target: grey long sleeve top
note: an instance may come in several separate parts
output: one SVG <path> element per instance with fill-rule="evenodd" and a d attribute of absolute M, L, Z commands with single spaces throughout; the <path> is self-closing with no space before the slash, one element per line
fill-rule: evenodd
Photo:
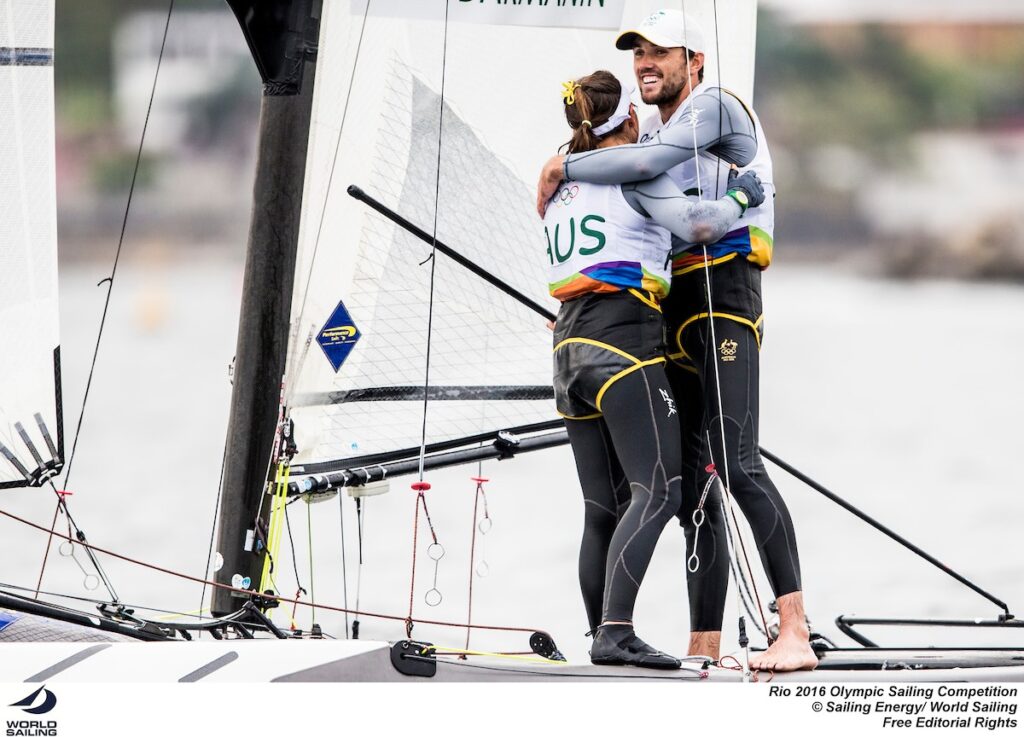
<path fill-rule="evenodd" d="M 754 121 L 744 105 L 735 95 L 721 88 L 713 87 L 702 91 L 691 100 L 687 100 L 678 123 L 663 129 L 649 140 L 635 144 L 595 150 L 567 156 L 564 165 L 564 179 L 606 184 L 613 184 L 650 179 L 691 158 L 699 151 L 706 151 L 736 166 L 744 167 L 752 161 L 757 151 L 757 138 Z"/>

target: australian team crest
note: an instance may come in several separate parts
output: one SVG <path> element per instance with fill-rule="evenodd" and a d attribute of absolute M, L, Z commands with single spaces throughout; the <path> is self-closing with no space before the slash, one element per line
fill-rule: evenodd
<path fill-rule="evenodd" d="M 317 337 L 317 341 L 336 373 L 352 351 L 361 336 L 343 302 L 341 300 Z"/>

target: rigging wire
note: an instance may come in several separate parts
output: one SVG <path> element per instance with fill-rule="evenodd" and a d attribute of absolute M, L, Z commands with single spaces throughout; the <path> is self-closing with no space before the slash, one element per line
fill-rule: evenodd
<path fill-rule="evenodd" d="M 98 286 L 106 282 L 108 287 L 93 355 L 70 455 L 64 474 L 65 489 L 69 484 L 72 467 L 83 422 L 86 407 L 89 396 L 107 317 L 114 283 L 124 242 L 131 205 L 138 177 L 145 140 L 154 100 L 162 62 L 164 56 L 175 0 L 170 0 L 145 117 L 133 171 L 113 265 L 110 276 L 100 281 Z"/>
<path fill-rule="evenodd" d="M 114 283 L 124 243 L 130 209 L 138 177 L 145 140 L 165 51 L 175 0 L 170 0 L 159 52 L 136 157 L 133 170 L 113 264 L 109 276 L 100 281 L 97 286 L 107 283 L 107 291 L 97 336 L 72 445 L 67 464 L 64 469 L 64 488 L 68 488 L 88 400 L 90 393 L 110 305 Z M 50 483 L 57 495 L 58 499 L 51 529 L 51 534 L 55 528 L 57 518 L 62 508 L 70 523 L 71 518 L 64 496 Z M 48 560 L 53 535 L 48 540 L 38 581 L 37 590 L 41 586 Z M 113 595 L 110 584 L 102 570 L 97 570 L 108 589 Z"/>
<path fill-rule="evenodd" d="M 226 584 L 201 578 L 137 559 L 85 542 L 79 542 L 82 546 L 88 548 L 95 553 L 101 553 L 129 563 L 195 583 L 204 583 L 212 587 L 251 597 L 254 593 L 248 589 L 242 589 Z M 472 624 L 416 618 L 413 623 L 461 629 L 468 627 L 492 631 L 538 633 L 550 636 L 545 630 L 536 628 Z M 410 620 L 408 616 L 395 615 L 347 609 L 327 604 L 316 604 L 317 608 L 338 613 L 346 613 L 408 624 Z M 0 508 L 0 515 L 43 533 L 50 533 L 45 527 Z M 266 601 L 307 606 L 312 604 L 297 599 L 265 594 L 259 597 Z M 65 540 L 74 541 L 71 537 L 62 533 L 54 532 L 55 536 Z"/>
<path fill-rule="evenodd" d="M 217 524 L 222 497 L 227 455 L 227 442 L 225 441 L 222 456 L 222 460 L 216 497 L 213 518 L 208 546 L 208 553 L 204 570 L 204 580 L 211 574 L 210 568 L 213 557 Z M 199 610 L 203 610 L 205 603 L 205 598 L 207 587 L 204 582 L 201 594 L 201 599 Z"/>
<path fill-rule="evenodd" d="M 447 54 L 449 22 L 449 0 L 445 0 L 445 11 L 443 32 L 441 80 L 440 88 L 436 167 L 435 178 L 435 195 L 430 263 L 429 293 L 424 382 L 424 393 L 418 477 L 421 483 L 424 478 L 424 468 L 426 449 L 427 417 L 428 413 L 434 303 L 435 289 L 437 237 L 441 172 Z"/>
<path fill-rule="evenodd" d="M 63 512 L 67 523 L 68 532 L 67 539 L 72 547 L 70 556 L 74 558 L 73 547 L 76 538 L 81 543 L 87 543 L 86 535 L 77 524 L 71 514 L 66 502 L 66 498 L 71 492 L 58 490 L 51 479 L 47 482 L 57 498 L 57 504 L 52 522 L 42 565 L 36 587 L 37 591 L 41 588 L 50 550 L 52 545 L 56 523 L 59 513 Z M 100 564 L 91 551 L 85 546 L 86 551 L 99 579 L 115 602 L 117 601 L 118 597 L 112 583 Z M 76 563 L 88 579 L 89 575 L 79 561 L 75 558 Z"/>
<path fill-rule="evenodd" d="M 444 549 L 439 544 L 428 512 L 425 492 L 430 489 L 430 484 L 424 481 L 424 472 L 427 442 L 427 431 L 435 291 L 437 239 L 444 119 L 445 92 L 449 22 L 449 0 L 445 0 L 445 7 L 442 46 L 441 73 L 435 180 L 435 197 L 431 238 L 431 251 L 427 260 L 430 264 L 427 321 L 426 347 L 424 365 L 424 390 L 422 410 L 421 439 L 418 464 L 418 481 L 411 486 L 417 492 L 413 531 L 409 605 L 406 627 L 407 637 L 411 637 L 413 619 L 419 520 L 419 512 L 421 503 L 428 523 L 434 544 L 441 552 L 439 557 L 434 558 L 434 585 L 426 594 L 436 593 L 434 606 L 440 603 L 440 593 L 437 588 L 437 571 Z M 431 604 L 429 597 L 426 603 Z"/>
<path fill-rule="evenodd" d="M 196 612 L 183 612 L 138 604 L 100 599 L 49 591 L 41 591 L 38 593 L 44 596 L 71 600 L 89 604 L 122 607 L 133 610 L 142 610 L 180 617 L 189 617 L 201 620 L 211 620 L 217 618 L 202 616 L 201 612 L 206 610 L 200 610 Z M 35 589 L 8 583 L 0 582 L 0 590 L 18 591 L 26 593 L 35 593 Z M 71 612 L 82 613 L 77 610 L 65 607 L 60 607 Z M 50 602 L 45 602 L 51 606 L 61 606 Z"/>
<path fill-rule="evenodd" d="M 717 405 L 722 455 L 722 467 L 724 475 L 724 493 L 723 504 L 731 514 L 726 517 L 727 527 L 731 517 L 758 603 L 758 609 L 766 631 L 767 627 L 756 586 L 733 505 L 727 445 L 719 368 L 714 354 L 717 344 L 717 339 L 714 322 L 715 315 L 711 279 L 711 269 L 707 244 L 702 243 L 703 267 L 707 305 L 708 336 L 710 340 L 705 339 L 704 364 L 706 376 L 708 360 L 713 364 L 713 386 Z M 694 152 L 694 165 L 699 201 L 704 201 L 704 191 L 701 180 L 700 157 L 696 128 L 696 119 L 691 114 L 690 119 Z M 717 5 L 717 0 L 713 0 L 714 12 L 714 28 L 718 82 L 719 108 L 721 108 L 721 60 Z M 690 57 L 687 49 L 684 54 L 689 85 L 691 77 Z M 741 624 L 743 619 L 742 612 L 742 596 L 738 596 L 736 604 Z M 720 185 L 721 161 L 716 169 L 716 196 Z M 735 559 L 735 550 L 731 533 L 728 538 L 731 553 L 730 560 Z M 682 0 L 684 31 L 686 36 L 686 0 Z M 708 441 L 712 464 L 716 465 L 709 433 Z M 719 114 L 719 138 L 722 132 L 722 120 Z M 730 569 L 734 576 L 736 571 L 731 564 Z M 741 584 L 737 579 L 737 592 Z M 741 641 L 746 638 L 741 632 Z M 747 649 L 744 645 L 744 658 Z"/>

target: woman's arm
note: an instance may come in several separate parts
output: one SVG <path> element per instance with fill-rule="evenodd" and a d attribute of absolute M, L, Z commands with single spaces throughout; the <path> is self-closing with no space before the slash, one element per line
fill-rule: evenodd
<path fill-rule="evenodd" d="M 720 240 L 745 210 L 730 194 L 713 201 L 696 201 L 685 196 L 667 174 L 662 174 L 648 181 L 627 184 L 622 186 L 623 193 L 628 203 L 639 213 L 650 218 L 684 242 L 690 244 L 702 243 L 711 244 Z"/>

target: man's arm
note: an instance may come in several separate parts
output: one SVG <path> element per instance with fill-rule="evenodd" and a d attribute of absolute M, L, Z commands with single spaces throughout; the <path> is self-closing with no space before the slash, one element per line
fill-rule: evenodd
<path fill-rule="evenodd" d="M 734 95 L 717 87 L 703 92 L 690 102 L 677 123 L 660 131 L 653 139 L 642 143 L 605 148 L 551 159 L 544 168 L 538 187 L 538 211 L 542 209 L 563 178 L 595 183 L 612 184 L 650 179 L 691 158 L 699 151 L 707 151 L 740 168 L 750 163 L 757 152 L 756 130 L 753 119 L 744 106 Z"/>
<path fill-rule="evenodd" d="M 756 174 L 748 172 L 735 180 L 728 193 L 720 199 L 712 201 L 695 201 L 685 196 L 667 174 L 662 174 L 649 181 L 622 185 L 623 195 L 634 209 L 664 227 L 685 244 L 714 243 L 721 239 L 746 209 L 732 193 L 739 191 L 745 192 L 749 207 L 756 207 L 764 201 L 764 194 Z"/>
<path fill-rule="evenodd" d="M 612 184 L 649 179 L 693 157 L 697 151 L 711 151 L 731 164 L 742 167 L 750 163 L 757 151 L 757 143 L 754 122 L 738 99 L 730 93 L 714 88 L 699 94 L 686 108 L 677 124 L 663 129 L 650 140 L 642 143 L 595 150 L 567 156 L 563 165 L 564 178 L 595 183 Z"/>

